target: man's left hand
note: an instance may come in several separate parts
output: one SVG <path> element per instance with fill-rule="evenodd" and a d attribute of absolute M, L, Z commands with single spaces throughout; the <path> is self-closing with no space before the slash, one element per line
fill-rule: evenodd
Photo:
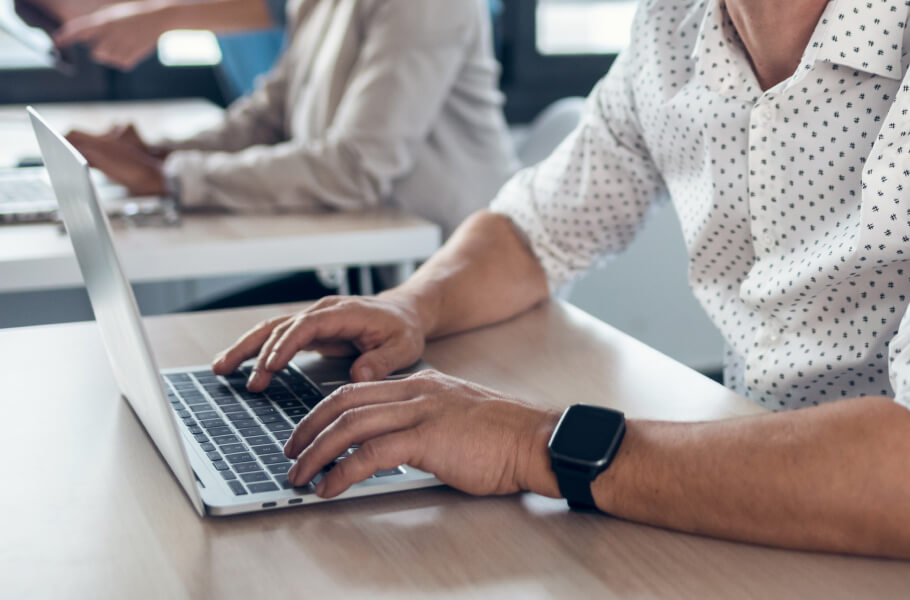
<path fill-rule="evenodd" d="M 289 480 L 296 486 L 304 485 L 352 446 L 360 446 L 349 456 L 339 461 L 316 486 L 316 493 L 323 497 L 334 497 L 378 471 L 405 464 L 433 474 L 444 483 L 473 495 L 499 495 L 528 490 L 554 497 L 560 497 L 555 477 L 550 469 L 546 445 L 559 418 L 559 413 L 529 406 L 492 390 L 431 371 L 425 371 L 403 380 L 353 384 L 340 388 L 320 403 L 298 426 L 285 447 L 286 456 L 299 459 L 289 473 Z"/>

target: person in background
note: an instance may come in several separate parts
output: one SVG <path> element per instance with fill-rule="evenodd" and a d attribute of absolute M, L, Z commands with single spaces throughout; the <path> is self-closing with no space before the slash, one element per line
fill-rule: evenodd
<path fill-rule="evenodd" d="M 68 137 L 92 164 L 136 194 L 173 194 L 184 208 L 217 208 L 254 213 L 330 209 L 354 211 L 389 203 L 438 223 L 449 233 L 470 213 L 486 204 L 518 165 L 502 112 L 503 97 L 498 90 L 499 67 L 493 55 L 489 6 L 485 0 L 448 3 L 441 0 L 303 0 L 288 6 L 288 45 L 276 67 L 263 78 L 254 92 L 230 106 L 221 125 L 190 138 L 150 145 L 128 126 L 97 136 L 75 131 Z M 65 25 L 57 39 L 62 44 L 77 39 Z M 264 4 L 255 2 L 262 23 L 272 17 Z M 102 10 L 127 10 L 117 5 Z"/>

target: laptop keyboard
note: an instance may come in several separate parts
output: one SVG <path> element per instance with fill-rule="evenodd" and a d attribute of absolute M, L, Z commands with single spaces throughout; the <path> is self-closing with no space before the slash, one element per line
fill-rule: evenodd
<path fill-rule="evenodd" d="M 14 177 L 7 175 L 0 178 L 0 221 L 13 221 L 44 220 L 56 213 L 57 203 L 53 190 L 47 182 L 39 177 L 31 176 Z"/>
<path fill-rule="evenodd" d="M 245 367 L 226 377 L 216 376 L 210 371 L 164 374 L 168 396 L 173 409 L 236 496 L 290 489 L 287 473 L 293 463 L 283 455 L 283 448 L 297 423 L 323 398 L 322 393 L 300 373 L 291 368 L 276 373 L 269 385 L 262 393 L 249 392 L 245 387 L 251 368 Z M 376 473 L 375 477 L 386 477 L 403 473 L 400 468 Z M 357 448 L 351 448 L 337 460 L 344 458 Z"/>

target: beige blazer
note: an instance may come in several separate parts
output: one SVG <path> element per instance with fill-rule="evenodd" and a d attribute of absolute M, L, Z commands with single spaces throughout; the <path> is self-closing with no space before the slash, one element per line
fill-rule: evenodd
<path fill-rule="evenodd" d="M 176 184 L 182 205 L 189 207 L 212 206 L 247 212 L 333 209 L 354 211 L 388 202 L 441 224 L 448 233 L 471 212 L 486 205 L 517 166 L 501 108 L 504 99 L 498 89 L 499 68 L 493 56 L 489 14 L 486 0 L 299 0 L 288 3 L 290 43 L 278 64 L 260 83 L 255 92 L 231 105 L 222 124 L 187 140 L 168 142 L 172 151 L 164 169 Z"/>

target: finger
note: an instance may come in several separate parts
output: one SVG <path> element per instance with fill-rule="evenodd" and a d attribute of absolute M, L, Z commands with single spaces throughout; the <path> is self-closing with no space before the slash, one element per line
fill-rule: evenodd
<path fill-rule="evenodd" d="M 259 349 L 275 327 L 288 320 L 292 316 L 282 316 L 262 322 L 249 331 L 230 347 L 215 357 L 212 366 L 214 373 L 221 375 L 226 375 L 233 372 L 246 360 L 256 355 Z"/>
<path fill-rule="evenodd" d="M 365 442 L 353 454 L 337 463 L 316 486 L 316 494 L 324 498 L 334 497 L 346 491 L 351 485 L 367 479 L 378 471 L 392 469 L 404 464 L 415 464 L 420 462 L 422 450 L 420 436 L 415 429 L 407 429 L 376 437 Z"/>
<path fill-rule="evenodd" d="M 415 362 L 418 357 L 410 356 L 413 352 L 412 343 L 398 335 L 377 348 L 363 353 L 351 366 L 351 375 L 352 381 L 357 382 L 380 380 L 399 369 L 409 366 Z"/>
<path fill-rule="evenodd" d="M 316 406 L 297 426 L 285 446 L 285 454 L 290 458 L 295 458 L 324 430 L 348 411 L 372 405 L 378 405 L 409 400 L 420 394 L 423 388 L 415 384 L 415 380 L 410 378 L 402 381 L 387 381 L 343 386 L 331 394 Z"/>
<path fill-rule="evenodd" d="M 325 429 L 301 452 L 295 465 L 289 470 L 288 478 L 295 485 L 301 485 L 313 479 L 318 472 L 348 450 L 353 444 L 363 444 L 376 437 L 414 427 L 427 416 L 427 405 L 417 400 L 409 401 L 359 407 L 345 412 Z"/>
<path fill-rule="evenodd" d="M 273 373 L 285 367 L 287 363 L 277 365 L 275 369 L 271 369 L 266 366 L 267 359 L 272 353 L 272 349 L 277 342 L 283 335 L 286 330 L 294 326 L 299 317 L 298 318 L 290 319 L 274 328 L 260 349 L 249 380 L 247 383 L 247 387 L 250 391 L 257 392 L 263 391 L 268 385 L 271 380 Z"/>
<path fill-rule="evenodd" d="M 377 321 L 384 316 L 380 311 L 359 304 L 345 303 L 318 310 L 312 310 L 302 315 L 293 329 L 289 329 L 273 349 L 274 354 L 268 361 L 274 360 L 276 365 L 288 361 L 298 349 L 318 340 L 357 340 L 365 335 L 368 330 L 377 330 Z M 268 366 L 272 368 L 270 361 Z"/>

